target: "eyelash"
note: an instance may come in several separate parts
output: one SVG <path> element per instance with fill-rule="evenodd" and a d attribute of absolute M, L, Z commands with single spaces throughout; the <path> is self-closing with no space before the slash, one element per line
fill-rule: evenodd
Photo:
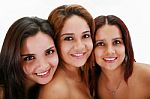
<path fill-rule="evenodd" d="M 69 36 L 67 37 L 65 37 L 64 40 L 69 41 L 74 40 L 73 37 Z M 90 38 L 92 36 L 89 34 L 85 34 L 81 37 L 84 39 L 85 38 Z"/>
<path fill-rule="evenodd" d="M 64 40 L 69 41 L 73 40 L 73 37 L 69 36 L 67 37 L 65 37 Z"/>
<path fill-rule="evenodd" d="M 121 44 L 121 41 L 119 40 L 115 40 L 113 43 L 113 45 L 116 45 Z"/>
<path fill-rule="evenodd" d="M 49 55 L 54 53 L 55 51 L 51 49 L 47 51 L 46 50 L 46 55 Z"/>
<path fill-rule="evenodd" d="M 36 58 L 33 56 L 27 56 L 22 59 L 25 61 L 30 61 Z M 46 51 L 46 55 L 50 55 L 54 53 L 56 51 L 49 49 L 51 50 Z"/>
<path fill-rule="evenodd" d="M 96 43 L 96 46 L 104 46 L 105 45 L 104 42 L 100 42 Z"/>
<path fill-rule="evenodd" d="M 113 45 L 118 45 L 122 43 L 120 40 L 115 40 L 113 43 Z M 105 46 L 105 43 L 103 42 L 100 42 L 96 43 L 96 46 Z"/>
<path fill-rule="evenodd" d="M 84 33 L 83 38 L 90 38 L 92 36 L 89 34 L 85 34 Z"/>
<path fill-rule="evenodd" d="M 36 58 L 33 56 L 26 56 L 26 57 L 22 59 L 25 61 L 30 61 Z"/>

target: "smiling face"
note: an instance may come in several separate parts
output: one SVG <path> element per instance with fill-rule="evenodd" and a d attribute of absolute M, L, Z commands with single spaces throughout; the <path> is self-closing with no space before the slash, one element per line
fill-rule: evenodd
<path fill-rule="evenodd" d="M 37 34 L 31 37 L 28 37 L 23 43 L 23 45 L 21 49 L 21 53 L 23 69 L 26 75 L 28 81 L 34 83 L 45 84 L 49 82 L 52 78 L 57 67 L 58 63 L 58 57 L 54 43 L 52 38 L 48 35 L 41 32 L 38 32 Z"/>
<path fill-rule="evenodd" d="M 65 22 L 60 35 L 59 46 L 60 44 L 60 54 L 62 61 L 63 64 L 68 66 L 79 67 L 83 66 L 89 57 L 93 48 L 93 45 L 91 37 L 90 29 L 86 21 L 80 17 L 75 15 L 74 15 L 65 21 Z"/>
<path fill-rule="evenodd" d="M 102 69 L 110 70 L 114 70 L 120 66 L 124 60 L 125 56 L 125 47 L 123 41 L 121 32 L 117 26 L 113 25 L 104 25 L 104 26 L 100 28 L 96 31 L 96 35 L 95 40 L 96 38 L 96 42 L 95 46 L 96 46 L 94 51 L 96 62 L 99 66 L 101 66 Z"/>

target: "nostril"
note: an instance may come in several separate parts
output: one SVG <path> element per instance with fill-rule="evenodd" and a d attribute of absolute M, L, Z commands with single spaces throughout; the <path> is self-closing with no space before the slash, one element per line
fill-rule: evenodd
<path fill-rule="evenodd" d="M 114 48 L 111 47 L 107 49 L 107 52 L 110 53 L 115 53 L 115 52 Z"/>
<path fill-rule="evenodd" d="M 75 46 L 76 49 L 81 49 L 85 47 L 85 44 L 81 42 L 79 44 L 78 42 Z"/>

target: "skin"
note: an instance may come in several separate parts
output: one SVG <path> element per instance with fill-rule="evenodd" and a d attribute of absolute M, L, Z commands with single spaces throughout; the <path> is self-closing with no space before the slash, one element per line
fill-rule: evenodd
<path fill-rule="evenodd" d="M 23 69 L 25 73 L 27 78 L 26 81 L 28 86 L 26 87 L 29 87 L 35 84 L 35 83 L 44 84 L 48 83 L 52 78 L 57 67 L 58 63 L 58 57 L 54 43 L 52 38 L 48 35 L 41 32 L 38 32 L 37 34 L 31 37 L 26 38 L 21 49 L 21 53 Z"/>
<path fill-rule="evenodd" d="M 2 86 L 0 86 L 0 99 L 3 99 L 3 93 L 4 95 L 3 90 L 4 90 Z"/>
<path fill-rule="evenodd" d="M 115 26 L 113 26 L 105 25 L 105 26 L 97 30 L 96 40 L 95 57 L 96 61 L 102 68 L 102 69 L 107 71 L 108 70 L 112 70 L 112 71 L 119 67 L 121 67 L 119 66 L 123 64 L 122 63 L 125 57 L 125 47 L 123 42 L 121 33 L 119 29 Z"/>
<path fill-rule="evenodd" d="M 40 93 L 39 98 L 40 99 L 84 99 L 91 99 L 88 88 L 87 87 L 85 84 L 84 80 L 81 79 L 81 72 L 79 67 L 83 66 L 87 60 L 91 53 L 93 47 L 92 40 L 90 34 L 90 29 L 85 20 L 78 16 L 74 15 L 67 19 L 61 32 L 60 40 L 59 45 L 60 43 L 60 54 L 61 58 L 60 65 L 57 70 L 53 80 L 49 83 L 43 86 Z"/>
<path fill-rule="evenodd" d="M 60 43 L 61 57 L 63 60 L 62 64 L 63 63 L 66 66 L 70 68 L 73 67 L 80 67 L 84 65 L 87 60 L 87 59 L 91 53 L 93 47 L 90 31 L 90 29 L 87 24 L 86 21 L 85 21 L 81 18 L 77 16 L 72 16 L 71 18 L 66 21 L 64 26 L 61 32 Z"/>
<path fill-rule="evenodd" d="M 109 25 L 107 24 L 97 30 L 96 33 L 96 47 L 94 50 L 96 61 L 97 64 L 102 67 L 102 72 L 99 78 L 98 85 L 98 91 L 99 97 L 100 95 L 102 99 L 112 99 L 112 95 L 110 91 L 111 90 L 115 90 L 116 92 L 114 98 L 117 99 L 148 99 L 150 96 L 150 72 L 150 65 L 137 63 L 135 62 L 133 66 L 133 73 L 129 79 L 128 80 L 128 86 L 127 84 L 124 80 L 124 78 L 123 71 L 124 73 L 123 65 L 123 61 L 125 57 L 125 47 L 122 38 L 121 32 L 118 27 L 114 25 Z"/>

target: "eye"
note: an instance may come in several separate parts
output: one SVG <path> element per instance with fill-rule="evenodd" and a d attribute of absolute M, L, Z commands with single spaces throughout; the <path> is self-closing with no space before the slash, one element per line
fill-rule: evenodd
<path fill-rule="evenodd" d="M 83 38 L 88 38 L 92 36 L 89 34 L 85 34 L 84 33 Z"/>
<path fill-rule="evenodd" d="M 105 46 L 104 42 L 98 42 L 97 41 L 96 46 Z"/>
<path fill-rule="evenodd" d="M 73 37 L 69 36 L 67 37 L 65 37 L 64 40 L 69 41 L 73 40 Z"/>
<path fill-rule="evenodd" d="M 33 56 L 26 56 L 22 59 L 25 61 L 30 61 L 36 58 Z"/>
<path fill-rule="evenodd" d="M 113 43 L 113 45 L 117 45 L 123 43 L 119 40 L 115 40 Z"/>
<path fill-rule="evenodd" d="M 50 49 L 46 51 L 46 55 L 49 55 L 55 52 L 54 50 Z"/>

